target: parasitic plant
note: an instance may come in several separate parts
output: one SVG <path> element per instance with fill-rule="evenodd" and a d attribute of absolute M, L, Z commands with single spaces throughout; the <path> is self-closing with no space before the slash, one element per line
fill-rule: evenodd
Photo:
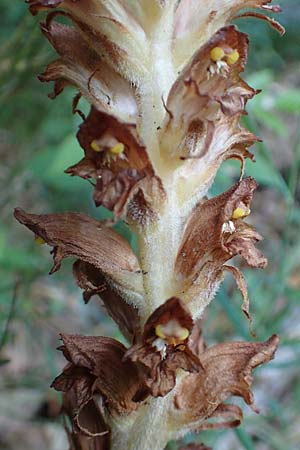
<path fill-rule="evenodd" d="M 128 341 L 127 347 L 112 338 L 62 334 L 61 349 L 68 363 L 62 373 L 53 381 L 53 388 L 63 392 L 63 413 L 70 418 L 67 428 L 71 450 L 163 450 L 170 439 L 180 439 L 185 433 L 209 428 L 238 426 L 242 419 L 241 408 L 224 402 L 232 395 L 240 396 L 254 409 L 251 389 L 252 369 L 273 358 L 279 339 L 274 335 L 267 342 L 228 342 L 206 348 L 202 335 L 200 320 L 222 281 L 225 271 L 232 273 L 243 296 L 242 309 L 249 318 L 249 302 L 245 280 L 239 268 L 226 264 L 233 256 L 240 255 L 250 267 L 264 268 L 267 261 L 255 245 L 261 238 L 253 226 L 245 222 L 256 185 L 255 179 L 243 176 L 245 158 L 253 158 L 248 149 L 258 138 L 239 124 L 247 102 L 257 93 L 240 76 L 247 62 L 248 38 L 229 22 L 238 17 L 252 16 L 264 19 L 282 33 L 281 26 L 263 12 L 278 12 L 280 8 L 264 0 L 27 0 L 32 13 L 50 10 L 40 28 L 60 56 L 40 76 L 40 81 L 54 81 L 53 98 L 70 84 L 80 92 L 74 97 L 73 108 L 83 118 L 77 136 L 84 153 L 83 159 L 65 171 L 93 182 L 95 203 L 113 211 L 115 219 L 123 219 L 137 236 L 139 251 L 137 255 L 122 237 L 108 224 L 78 213 L 35 215 L 16 209 L 16 218 L 34 232 L 38 239 L 53 247 L 54 266 L 51 272 L 58 270 L 64 257 L 76 257 L 73 272 L 78 286 L 83 289 L 86 303 L 93 295 L 99 295 L 107 311 Z M 240 180 L 226 192 L 208 200 L 207 194 L 221 162 L 236 157 L 241 163 Z M 81 95 L 92 105 L 87 117 L 77 108 Z M 260 8 L 262 12 L 240 12 L 242 8 Z M 203 445 L 192 445 L 185 449 L 206 449 Z M 66 19 L 63 25 L 57 18 L 62 15 Z"/>

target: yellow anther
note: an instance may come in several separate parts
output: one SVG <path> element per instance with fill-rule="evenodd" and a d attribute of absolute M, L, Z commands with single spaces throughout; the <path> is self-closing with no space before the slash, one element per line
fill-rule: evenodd
<path fill-rule="evenodd" d="M 93 140 L 90 145 L 92 150 L 96 152 L 100 152 L 101 151 L 101 147 L 97 144 L 96 140 Z"/>
<path fill-rule="evenodd" d="M 125 147 L 123 143 L 117 143 L 116 145 L 111 148 L 110 147 L 110 152 L 114 154 L 118 155 L 123 153 L 125 149 Z"/>
<path fill-rule="evenodd" d="M 239 219 L 248 216 L 250 213 L 251 212 L 249 208 L 245 209 L 238 207 L 233 212 L 232 218 L 235 219 Z"/>
<path fill-rule="evenodd" d="M 225 55 L 224 50 L 220 47 L 214 47 L 210 52 L 210 57 L 212 61 L 216 62 L 221 60 L 224 56 Z"/>
<path fill-rule="evenodd" d="M 179 336 L 178 337 L 179 340 L 182 341 L 186 340 L 188 338 L 189 334 L 189 330 L 186 328 L 182 328 L 182 329 Z"/>
<path fill-rule="evenodd" d="M 38 236 L 35 237 L 35 242 L 40 245 L 42 245 L 46 243 L 46 242 L 42 237 Z"/>
<path fill-rule="evenodd" d="M 165 339 L 166 337 L 166 336 L 163 331 L 162 329 L 162 325 L 160 325 L 158 324 L 155 328 L 155 332 L 156 336 L 158 336 L 160 338 Z"/>
<path fill-rule="evenodd" d="M 233 52 L 227 55 L 226 60 L 228 64 L 228 65 L 232 65 L 236 63 L 239 59 L 240 56 L 238 51 L 236 50 L 233 51 Z"/>

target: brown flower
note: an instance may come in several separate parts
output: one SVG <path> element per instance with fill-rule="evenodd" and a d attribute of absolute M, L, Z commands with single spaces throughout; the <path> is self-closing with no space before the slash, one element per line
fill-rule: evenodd
<path fill-rule="evenodd" d="M 240 74 L 244 69 L 247 59 L 248 45 L 248 39 L 246 35 L 240 32 L 233 26 L 228 26 L 220 30 L 196 53 L 191 62 L 182 72 L 173 86 L 169 94 L 166 106 L 168 113 L 161 134 L 160 142 L 161 156 L 167 160 L 172 159 L 174 164 L 168 164 L 172 170 L 177 169 L 177 181 L 181 202 L 187 202 L 195 193 L 198 199 L 205 195 L 214 178 L 216 171 L 222 162 L 229 158 L 238 158 L 242 163 L 242 172 L 245 158 L 252 157 L 247 148 L 259 139 L 239 124 L 240 116 L 245 113 L 245 107 L 247 100 L 255 95 L 256 91 L 251 88 L 240 78 Z"/>
<path fill-rule="evenodd" d="M 62 335 L 63 345 L 60 349 L 69 363 L 61 374 L 54 381 L 52 385 L 56 390 L 67 392 L 71 391 L 76 397 L 76 407 L 72 409 L 77 411 L 75 419 L 80 429 L 84 428 L 80 420 L 81 414 L 90 402 L 98 393 L 101 396 L 104 407 L 112 414 L 115 412 L 120 413 L 127 413 L 134 410 L 138 407 L 138 401 L 144 397 L 145 391 L 142 378 L 139 373 L 136 365 L 128 360 L 124 360 L 126 349 L 121 343 L 111 338 L 73 335 Z"/>
<path fill-rule="evenodd" d="M 193 325 L 193 321 L 189 312 L 182 302 L 178 298 L 172 297 L 154 311 L 145 324 L 144 331 L 139 341 L 126 352 L 125 358 L 144 365 L 146 377 L 145 382 L 149 388 L 153 396 L 164 396 L 175 386 L 176 380 L 176 371 L 180 368 L 190 372 L 197 372 L 202 371 L 202 366 L 199 360 L 189 348 L 189 338 Z"/>
<path fill-rule="evenodd" d="M 102 205 L 114 211 L 116 217 L 121 216 L 130 201 L 134 202 L 143 193 L 151 198 L 150 204 L 146 206 L 143 216 L 143 222 L 151 221 L 155 214 L 152 205 L 157 207 L 163 192 L 158 179 L 155 176 L 144 147 L 139 142 L 135 126 L 121 123 L 116 119 L 93 108 L 88 117 L 80 127 L 77 137 L 85 152 L 85 157 L 77 164 L 67 169 L 66 173 L 79 176 L 85 179 L 92 179 L 96 181 L 94 193 L 94 199 L 96 206 Z M 131 214 L 132 218 L 142 225 L 139 218 Z M 155 197 L 153 188 L 158 190 Z M 133 210 L 133 202 L 129 208 Z"/>
<path fill-rule="evenodd" d="M 242 418 L 242 413 L 239 407 L 222 403 L 231 395 L 239 396 L 255 410 L 253 403 L 253 395 L 250 389 L 252 378 L 251 374 L 253 369 L 273 358 L 279 339 L 274 335 L 268 341 L 260 343 L 237 342 L 218 344 L 204 351 L 200 356 L 205 371 L 186 375 L 178 387 L 175 396 L 175 408 L 170 423 L 175 427 L 181 428 L 178 434 L 183 433 L 182 428 L 198 431 L 209 428 L 238 426 Z M 209 420 L 215 418 L 226 418 L 225 424 L 221 422 L 214 423 Z"/>
<path fill-rule="evenodd" d="M 211 296 L 221 280 L 224 269 L 231 270 L 244 297 L 243 309 L 248 314 L 248 302 L 246 286 L 243 277 L 237 268 L 232 268 L 223 265 L 226 261 L 237 255 L 241 255 L 249 266 L 262 268 L 266 266 L 267 260 L 254 245 L 261 237 L 252 226 L 245 223 L 244 219 L 250 212 L 250 205 L 254 191 L 258 185 L 253 178 L 248 177 L 235 184 L 230 190 L 214 198 L 202 202 L 195 208 L 186 225 L 182 241 L 177 257 L 175 268 L 178 279 L 182 280 L 184 291 L 182 298 L 194 304 L 189 306 L 197 316 L 201 315 L 203 308 L 210 300 Z M 201 291 L 205 285 L 206 289 L 204 293 L 205 297 L 201 296 Z"/>
<path fill-rule="evenodd" d="M 143 291 L 142 281 L 139 264 L 136 256 L 126 240 L 112 229 L 104 225 L 97 220 L 83 214 L 70 212 L 66 213 L 39 215 L 27 213 L 18 208 L 15 211 L 15 216 L 19 222 L 26 226 L 45 242 L 53 247 L 54 266 L 49 273 L 59 270 L 62 260 L 66 257 L 72 256 L 93 266 L 100 271 L 110 283 L 122 292 L 130 297 L 132 301 L 139 299 Z"/>

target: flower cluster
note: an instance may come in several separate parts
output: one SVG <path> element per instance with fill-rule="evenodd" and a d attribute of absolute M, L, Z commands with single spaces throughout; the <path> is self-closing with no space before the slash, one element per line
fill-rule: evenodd
<path fill-rule="evenodd" d="M 267 15 L 255 11 L 237 15 L 242 8 L 251 7 L 273 12 L 280 11 L 266 0 L 28 0 L 32 14 L 45 9 L 50 11 L 41 26 L 42 31 L 60 56 L 40 76 L 41 81 L 54 81 L 53 98 L 69 85 L 79 90 L 73 101 L 73 113 L 78 112 L 83 121 L 76 136 L 85 154 L 80 161 L 65 170 L 67 174 L 91 180 L 94 188 L 93 198 L 97 206 L 101 205 L 113 211 L 115 220 L 122 218 L 137 235 L 140 253 L 136 255 L 125 239 L 108 224 L 78 213 L 35 215 L 16 208 L 15 217 L 31 230 L 39 240 L 53 247 L 54 265 L 50 273 L 57 271 L 65 257 L 76 257 L 72 272 L 86 302 L 95 294 L 100 297 L 107 312 L 117 324 L 128 343 L 128 347 L 111 338 L 62 334 L 62 352 L 69 363 L 53 383 L 53 388 L 63 392 L 63 411 L 70 419 L 69 437 L 72 450 L 163 450 L 170 439 L 179 439 L 188 431 L 200 431 L 207 428 L 238 426 L 243 418 L 239 406 L 224 403 L 230 395 L 238 395 L 254 408 L 251 390 L 251 369 L 273 358 L 279 339 L 274 335 L 267 342 L 233 342 L 220 344 L 207 348 L 203 340 L 201 318 L 227 271 L 233 275 L 243 296 L 242 310 L 250 318 L 246 283 L 240 269 L 226 264 L 233 256 L 240 255 L 250 267 L 264 268 L 267 261 L 255 245 L 261 238 L 253 226 L 245 222 L 256 185 L 254 178 L 243 177 L 245 158 L 254 159 L 248 148 L 259 139 L 240 125 L 247 101 L 257 93 L 240 77 L 247 61 L 248 37 L 230 23 L 233 19 L 246 16 L 263 18 L 283 33 L 281 26 Z M 240 179 L 231 189 L 215 198 L 207 199 L 206 195 L 222 162 L 230 158 L 241 161 Z M 87 117 L 78 109 L 81 95 L 89 101 L 91 109 Z M 185 447 L 205 450 L 203 444 Z M 58 20 L 64 15 L 64 25 Z"/>

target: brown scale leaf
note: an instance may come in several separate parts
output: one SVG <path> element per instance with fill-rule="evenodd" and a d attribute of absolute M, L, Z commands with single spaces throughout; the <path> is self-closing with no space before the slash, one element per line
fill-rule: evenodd
<path fill-rule="evenodd" d="M 252 381 L 252 370 L 256 367 L 272 359 L 278 345 L 279 338 L 274 334 L 268 341 L 260 343 L 238 342 L 224 343 L 213 346 L 201 354 L 201 359 L 205 372 L 200 372 L 197 374 L 190 374 L 185 377 L 178 388 L 175 398 L 175 406 L 178 410 L 174 416 L 181 425 L 190 426 L 192 430 L 195 427 L 202 426 L 204 421 L 220 411 L 217 410 L 229 396 L 234 395 L 242 397 L 246 403 L 254 409 L 253 402 L 253 395 L 250 389 Z M 226 415 L 231 413 L 238 418 L 240 411 L 231 409 L 225 409 Z M 206 429 L 207 425 L 203 424 Z"/>

